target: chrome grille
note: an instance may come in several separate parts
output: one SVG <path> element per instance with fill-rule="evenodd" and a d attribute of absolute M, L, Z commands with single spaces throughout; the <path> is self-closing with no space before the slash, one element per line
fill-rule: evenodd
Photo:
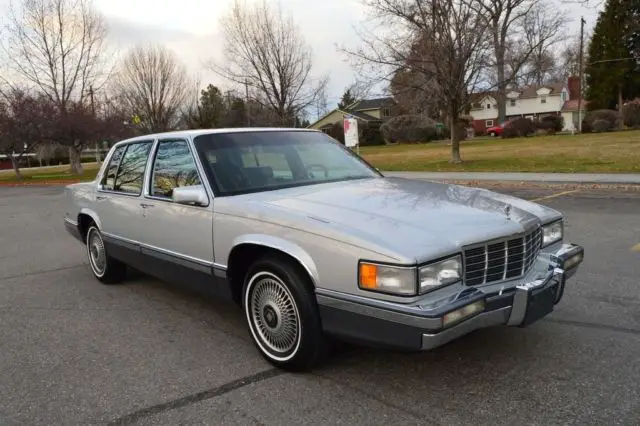
<path fill-rule="evenodd" d="M 465 271 L 465 284 L 469 286 L 479 285 L 523 276 L 533 264 L 541 248 L 542 242 L 542 227 L 538 228 L 520 237 L 506 239 L 499 241 L 492 241 L 485 244 L 464 249 Z"/>

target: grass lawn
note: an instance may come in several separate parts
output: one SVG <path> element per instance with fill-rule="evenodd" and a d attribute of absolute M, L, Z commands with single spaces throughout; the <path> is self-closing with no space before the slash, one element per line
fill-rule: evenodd
<path fill-rule="evenodd" d="M 35 168 L 29 168 L 21 169 L 22 180 L 17 179 L 13 169 L 0 171 L 0 183 L 31 183 L 51 181 L 68 180 L 76 179 L 85 181 L 93 179 L 97 172 L 98 167 L 97 163 L 83 163 L 84 172 L 81 176 L 73 175 L 69 172 L 69 165 Z"/>
<path fill-rule="evenodd" d="M 461 143 L 462 165 L 450 164 L 451 146 L 444 143 L 371 147 L 361 147 L 360 154 L 376 167 L 384 171 L 485 171 L 508 172 L 547 172 L 640 173 L 640 131 L 621 131 L 612 133 L 569 135 L 541 136 L 511 139 L 489 139 L 485 138 Z"/>

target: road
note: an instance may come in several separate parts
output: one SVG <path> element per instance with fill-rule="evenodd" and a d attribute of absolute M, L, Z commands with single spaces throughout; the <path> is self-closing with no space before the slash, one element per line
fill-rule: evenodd
<path fill-rule="evenodd" d="M 0 354 L 0 421 L 1 425 L 148 424 L 378 424 L 465 425 L 638 424 L 640 415 L 640 289 L 637 282 L 640 275 L 640 194 L 608 193 L 579 191 L 558 195 L 542 189 L 515 191 L 516 195 L 546 203 L 567 214 L 567 239 L 585 245 L 586 262 L 567 288 L 563 301 L 551 315 L 527 329 L 501 328 L 482 330 L 428 353 L 402 354 L 349 346 L 312 374 L 289 374 L 273 368 L 260 357 L 250 341 L 241 313 L 236 307 L 140 275 L 121 286 L 103 286 L 93 279 L 88 269 L 82 246 L 65 233 L 61 189 L 54 187 L 0 188 Z"/>

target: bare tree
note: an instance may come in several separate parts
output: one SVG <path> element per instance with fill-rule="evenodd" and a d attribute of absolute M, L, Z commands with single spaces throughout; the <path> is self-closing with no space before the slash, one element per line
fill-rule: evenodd
<path fill-rule="evenodd" d="M 328 112 L 328 102 L 327 98 L 326 89 L 319 92 L 317 97 L 314 103 L 316 120 L 318 120 Z"/>
<path fill-rule="evenodd" d="M 283 125 L 293 125 L 298 114 L 314 104 L 327 85 L 328 77 L 316 79 L 312 78 L 312 51 L 306 44 L 293 20 L 278 7 L 274 8 L 265 1 L 249 5 L 235 0 L 230 12 L 221 18 L 224 40 L 224 61 L 220 64 L 210 63 L 209 68 L 223 77 L 238 84 L 247 85 L 253 90 L 253 98 L 268 105 L 275 113 Z"/>
<path fill-rule="evenodd" d="M 478 85 L 482 70 L 486 63 L 486 22 L 467 0 L 364 0 L 365 5 L 383 25 L 377 32 L 366 33 L 361 37 L 363 46 L 355 50 L 343 49 L 354 61 L 355 66 L 372 76 L 372 81 L 391 81 L 400 70 L 423 75 L 421 79 L 408 79 L 408 86 L 428 97 L 437 98 L 447 115 L 451 126 L 452 162 L 461 163 L 459 124 L 469 105 L 469 93 Z"/>
<path fill-rule="evenodd" d="M 570 76 L 578 76 L 580 72 L 580 59 L 579 61 L 580 42 L 579 38 L 577 37 L 567 40 L 566 44 L 562 47 L 556 55 L 556 65 L 554 79 L 558 81 L 566 82 Z M 585 33 L 585 40 L 590 40 L 590 35 Z M 583 72 L 586 67 L 586 59 L 583 64 Z"/>
<path fill-rule="evenodd" d="M 503 122 L 506 116 L 506 93 L 510 87 L 517 83 L 522 67 L 527 63 L 534 52 L 547 50 L 549 46 L 558 41 L 563 22 L 563 16 L 542 0 L 469 0 L 476 12 L 485 19 L 490 33 L 493 55 L 492 67 L 493 71 L 491 80 L 495 83 L 498 109 L 498 121 Z M 509 51 L 510 46 L 513 50 Z"/>
<path fill-rule="evenodd" d="M 56 120 L 56 107 L 43 95 L 35 96 L 21 88 L 15 88 L 4 93 L 0 100 L 0 153 L 7 155 L 10 159 L 17 178 L 22 179 L 19 164 L 21 157 L 39 145 L 44 145 L 51 140 L 51 132 L 53 124 Z"/>
<path fill-rule="evenodd" d="M 127 53 L 119 67 L 113 83 L 115 91 L 125 103 L 131 116 L 139 116 L 141 129 L 148 132 L 159 132 L 175 129 L 179 124 L 183 111 L 192 99 L 193 86 L 188 77 L 185 66 L 179 62 L 174 53 L 162 46 L 150 44 L 135 46 Z"/>
<path fill-rule="evenodd" d="M 35 86 L 56 105 L 61 111 L 65 110 L 70 101 L 82 101 L 89 93 L 90 88 L 98 89 L 106 80 L 110 71 L 105 58 L 107 28 L 104 19 L 93 7 L 91 0 L 23 0 L 18 11 L 13 5 L 9 8 L 8 23 L 5 28 L 5 37 L 2 44 L 4 59 L 9 67 L 18 77 Z"/>
<path fill-rule="evenodd" d="M 18 78 L 36 88 L 55 105 L 61 115 L 65 115 L 72 104 L 85 101 L 91 90 L 100 88 L 107 79 L 110 71 L 105 54 L 107 29 L 104 18 L 94 9 L 91 0 L 22 0 L 20 8 L 10 7 L 2 45 L 4 59 L 10 71 Z M 71 141 L 67 137 L 71 169 L 73 173 L 81 173 L 80 154 L 88 141 Z M 6 85 L 13 86 L 12 82 L 5 78 Z"/>

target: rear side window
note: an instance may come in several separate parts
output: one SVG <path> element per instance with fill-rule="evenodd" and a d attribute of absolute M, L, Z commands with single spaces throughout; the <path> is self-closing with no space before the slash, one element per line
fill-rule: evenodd
<path fill-rule="evenodd" d="M 141 193 L 143 185 L 143 179 L 152 141 L 145 141 L 145 142 L 133 143 L 128 145 L 121 162 L 115 180 L 114 191 L 138 195 Z"/>
<path fill-rule="evenodd" d="M 153 172 L 151 182 L 150 194 L 156 197 L 171 198 L 173 189 L 177 187 L 197 185 L 201 184 L 194 159 L 189 148 L 188 143 L 184 140 L 164 140 L 159 142 L 153 166 Z"/>
<path fill-rule="evenodd" d="M 126 148 L 126 145 L 122 145 L 115 149 L 111 157 L 108 165 L 103 179 L 101 183 L 102 185 L 102 189 L 112 191 L 114 187 L 114 183 L 116 174 L 121 160 L 124 152 Z"/>

